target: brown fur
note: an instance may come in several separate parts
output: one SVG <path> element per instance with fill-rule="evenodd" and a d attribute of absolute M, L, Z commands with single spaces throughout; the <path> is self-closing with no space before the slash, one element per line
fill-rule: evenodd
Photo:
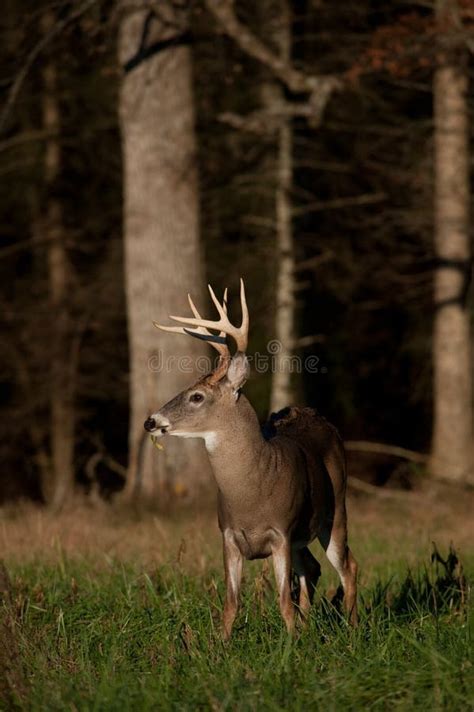
<path fill-rule="evenodd" d="M 346 607 L 352 622 L 356 624 L 356 564 L 347 545 L 347 520 L 345 504 L 346 475 L 343 445 L 335 429 L 311 409 L 289 408 L 271 417 L 266 439 L 261 433 L 255 411 L 240 390 L 248 378 L 249 366 L 245 353 L 248 341 L 249 317 L 242 278 L 240 288 L 242 319 L 240 328 L 232 325 L 227 316 L 227 288 L 220 303 L 209 285 L 210 296 L 220 316 L 216 321 L 202 319 L 191 298 L 189 302 L 193 317 L 171 317 L 171 319 L 192 328 L 156 325 L 161 330 L 187 334 L 208 340 L 220 354 L 220 362 L 215 371 L 181 393 L 145 421 L 145 429 L 154 434 L 204 438 L 218 488 L 218 518 L 223 537 L 225 574 L 227 591 L 223 619 L 224 637 L 229 638 L 237 611 L 243 560 L 272 556 L 282 615 L 289 631 L 293 631 L 295 614 L 290 585 L 293 570 L 298 577 L 300 586 L 299 609 L 305 618 L 321 568 L 307 547 L 317 536 L 341 579 Z M 232 358 L 224 336 L 232 336 L 238 350 Z M 212 335 L 212 330 L 219 331 L 220 336 Z"/>
<path fill-rule="evenodd" d="M 218 488 L 218 518 L 223 537 L 227 590 L 223 621 L 224 637 L 229 638 L 238 607 L 243 559 L 273 557 L 281 611 L 289 631 L 293 630 L 295 611 L 291 598 L 290 584 L 292 569 L 298 577 L 300 584 L 299 608 L 303 617 L 307 615 L 320 570 L 319 564 L 306 546 L 317 537 L 340 575 L 345 594 L 346 608 L 352 622 L 356 623 L 356 565 L 347 546 L 345 495 L 346 480 L 344 450 L 336 429 L 312 409 L 304 408 L 289 408 L 271 422 L 267 440 L 263 437 L 255 412 L 246 398 L 236 394 L 249 369 L 244 363 L 234 362 L 234 369 L 216 384 L 210 383 L 208 378 L 201 379 L 192 387 L 177 396 L 151 417 L 156 423 L 156 430 L 177 434 L 212 434 L 208 442 L 208 452 Z M 192 403 L 192 397 L 199 392 L 204 399 L 198 404 Z"/>

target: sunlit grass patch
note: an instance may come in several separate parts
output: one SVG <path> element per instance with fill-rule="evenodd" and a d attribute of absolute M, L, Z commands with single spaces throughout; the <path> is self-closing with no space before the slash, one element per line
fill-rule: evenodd
<path fill-rule="evenodd" d="M 474 694 L 469 647 L 469 606 L 467 585 L 455 552 L 436 554 L 431 561 L 428 553 L 416 568 L 386 563 L 386 574 L 376 578 L 360 592 L 360 627 L 353 631 L 322 588 L 308 625 L 293 640 L 286 635 L 274 597 L 271 572 L 256 565 L 248 567 L 241 610 L 231 642 L 223 645 L 218 627 L 224 594 L 220 569 L 209 568 L 200 575 L 191 575 L 178 565 L 170 563 L 148 569 L 110 559 L 108 567 L 92 570 L 86 562 L 64 558 L 57 565 L 33 563 L 10 567 L 11 589 L 3 596 L 2 623 L 13 633 L 18 652 L 16 679 L 2 676 L 3 707 L 33 710 L 120 710 L 195 709 L 282 710 L 468 709 Z"/>

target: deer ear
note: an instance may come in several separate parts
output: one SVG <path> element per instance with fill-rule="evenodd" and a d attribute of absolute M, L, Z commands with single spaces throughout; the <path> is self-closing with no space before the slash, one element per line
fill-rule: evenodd
<path fill-rule="evenodd" d="M 228 382 L 231 387 L 234 394 L 237 397 L 239 389 L 242 387 L 248 378 L 250 373 L 250 367 L 246 355 L 238 351 L 233 357 L 228 368 L 226 377 Z"/>

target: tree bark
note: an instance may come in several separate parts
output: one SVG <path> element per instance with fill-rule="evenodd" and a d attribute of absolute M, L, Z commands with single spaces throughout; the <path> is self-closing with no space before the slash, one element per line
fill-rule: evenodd
<path fill-rule="evenodd" d="M 50 474 L 47 480 L 43 476 L 42 490 L 45 501 L 55 508 L 61 507 L 72 493 L 74 486 L 74 438 L 75 420 L 74 405 L 75 373 L 71 372 L 68 349 L 70 321 L 68 304 L 70 273 L 70 267 L 66 250 L 61 201 L 57 196 L 57 184 L 61 168 L 61 151 L 59 139 L 60 123 L 60 108 L 58 94 L 58 70 L 51 54 L 45 62 L 42 69 L 43 90 L 42 103 L 43 127 L 48 137 L 45 145 L 44 168 L 44 181 L 46 200 L 41 223 L 42 235 L 48 239 L 47 257 L 50 307 L 53 320 L 50 357 L 50 448 L 51 463 Z M 43 13 L 41 20 L 43 34 L 48 34 L 55 25 L 54 11 L 48 10 Z"/>
<path fill-rule="evenodd" d="M 434 389 L 434 420 L 431 470 L 436 477 L 462 483 L 473 479 L 473 422 L 471 356 L 469 313 L 466 307 L 466 293 L 471 267 L 471 258 L 469 228 L 469 142 L 468 111 L 466 94 L 468 85 L 465 50 L 450 43 L 449 30 L 456 21 L 457 5 L 453 0 L 437 0 L 436 9 L 438 22 L 448 33 L 439 49 L 440 61 L 434 77 L 434 86 L 435 214 L 435 250 L 437 265 L 434 277 L 434 303 L 435 309 L 433 343 Z"/>
<path fill-rule="evenodd" d="M 203 277 L 199 240 L 199 211 L 191 56 L 186 41 L 187 11 L 176 4 L 161 3 L 159 16 L 143 10 L 130 10 L 124 1 L 119 42 L 119 60 L 124 71 L 120 99 L 120 116 L 123 148 L 125 271 L 130 360 L 129 470 L 125 495 L 149 499 L 184 493 L 194 495 L 209 483 L 209 465 L 201 440 L 166 439 L 164 451 L 157 451 L 144 433 L 143 424 L 147 416 L 193 381 L 198 370 L 197 361 L 208 353 L 204 344 L 195 339 L 156 332 L 151 320 L 166 321 L 168 313 L 188 313 L 186 291 L 199 295 L 202 289 Z"/>
<path fill-rule="evenodd" d="M 287 116 L 283 110 L 279 112 L 277 107 L 284 107 L 285 103 L 284 89 L 273 80 L 264 88 L 264 100 L 268 113 L 279 115 L 279 127 L 277 133 L 276 190 L 275 201 L 276 227 L 276 251 L 275 330 L 277 349 L 273 357 L 274 368 L 272 378 L 270 408 L 273 413 L 293 403 L 292 375 L 290 367 L 294 341 L 295 304 L 294 251 L 291 196 L 293 177 L 293 133 L 291 116 Z M 289 67 L 291 59 L 291 14 L 287 0 L 267 3 L 269 11 L 276 9 L 276 17 L 270 17 L 267 25 L 270 29 L 271 37 L 283 64 Z"/>

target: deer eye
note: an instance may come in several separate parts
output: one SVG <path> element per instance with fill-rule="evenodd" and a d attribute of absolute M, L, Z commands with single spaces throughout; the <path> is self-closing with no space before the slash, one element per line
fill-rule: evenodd
<path fill-rule="evenodd" d="M 200 393 L 194 393 L 189 397 L 190 402 L 195 403 L 199 403 L 203 401 L 204 400 L 204 396 Z"/>

